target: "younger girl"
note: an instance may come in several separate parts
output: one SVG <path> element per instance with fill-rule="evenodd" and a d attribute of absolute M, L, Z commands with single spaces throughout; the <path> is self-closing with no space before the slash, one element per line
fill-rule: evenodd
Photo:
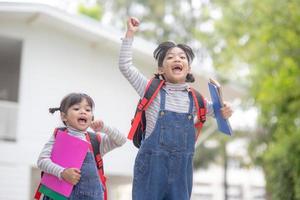
<path fill-rule="evenodd" d="M 196 131 L 194 124 L 198 122 L 196 115 L 196 110 L 190 90 L 189 85 L 185 82 L 193 82 L 194 78 L 191 73 L 191 63 L 194 57 L 193 51 L 189 46 L 182 44 L 176 44 L 172 42 L 164 42 L 157 47 L 153 54 L 158 64 L 158 72 L 156 76 L 165 80 L 165 84 L 146 111 L 146 128 L 145 139 L 143 140 L 135 161 L 133 185 L 133 200 L 189 200 L 191 196 L 193 171 L 192 161 L 193 159 Z M 135 32 L 138 30 L 139 22 L 136 18 L 129 18 L 127 24 L 127 31 L 120 50 L 119 66 L 120 70 L 141 97 L 143 96 L 148 81 L 146 77 L 137 70 L 132 64 L 132 52 L 131 48 Z M 232 112 L 230 107 L 226 106 L 221 110 L 224 118 L 230 117 Z M 207 115 L 213 116 L 212 103 L 205 100 L 207 108 Z"/>
<path fill-rule="evenodd" d="M 107 126 L 101 121 L 97 121 L 93 122 L 93 115 L 94 103 L 91 97 L 82 93 L 71 93 L 62 99 L 60 107 L 56 108 L 50 108 L 48 112 L 53 113 L 56 111 L 60 111 L 61 119 L 65 126 L 68 134 L 86 141 L 86 134 L 89 127 L 93 128 L 97 132 L 104 132 L 105 134 L 101 135 L 100 152 L 101 156 L 102 156 L 113 149 L 122 145 L 126 142 L 126 137 L 117 130 Z M 55 136 L 53 133 L 48 141 L 45 145 L 38 159 L 37 164 L 40 170 L 58 177 L 74 185 L 70 198 L 70 200 L 79 200 L 84 199 L 95 200 L 99 200 L 103 199 L 103 186 L 100 181 L 96 166 L 96 163 L 94 159 L 93 153 L 89 151 L 86 156 L 82 165 L 81 169 L 71 168 L 64 168 L 57 164 L 53 163 L 50 157 L 53 145 L 55 142 Z M 51 198 L 44 196 L 43 200 L 48 200 Z"/>

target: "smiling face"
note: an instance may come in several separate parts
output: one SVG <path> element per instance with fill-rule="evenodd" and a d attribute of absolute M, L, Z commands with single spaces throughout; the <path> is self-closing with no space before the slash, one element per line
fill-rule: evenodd
<path fill-rule="evenodd" d="M 61 115 L 62 121 L 68 126 L 80 131 L 86 131 L 87 129 L 90 125 L 92 121 L 93 117 L 93 115 L 92 108 L 88 102 L 84 97 L 82 100 L 82 101 L 73 105 L 68 108 L 66 113 L 62 112 Z"/>
<path fill-rule="evenodd" d="M 185 83 L 187 74 L 190 73 L 190 68 L 187 56 L 186 54 L 181 48 L 177 47 L 173 47 L 167 51 L 166 56 L 165 56 L 161 67 L 158 68 L 158 73 L 164 76 L 164 77 L 167 82 L 174 83 Z"/>

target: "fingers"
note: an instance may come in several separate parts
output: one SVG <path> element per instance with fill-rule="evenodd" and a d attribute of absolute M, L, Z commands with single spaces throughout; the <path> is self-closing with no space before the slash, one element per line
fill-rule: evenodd
<path fill-rule="evenodd" d="M 221 108 L 221 111 L 223 118 L 227 119 L 232 116 L 233 111 L 230 106 L 229 106 L 226 104 L 225 103 L 223 108 Z"/>
<path fill-rule="evenodd" d="M 73 168 L 69 168 L 65 169 L 62 173 L 62 178 L 66 181 L 73 185 L 76 185 L 79 181 L 81 177 L 81 171 L 79 169 Z"/>
<path fill-rule="evenodd" d="M 79 176 L 73 176 L 71 179 L 70 183 L 73 185 L 75 185 L 80 181 L 81 175 L 77 175 Z"/>
<path fill-rule="evenodd" d="M 92 121 L 90 126 L 94 131 L 97 127 L 97 121 Z"/>
<path fill-rule="evenodd" d="M 92 122 L 91 123 L 90 127 L 96 132 L 97 132 L 101 131 L 104 125 L 103 121 L 101 120 L 96 120 Z"/>
<path fill-rule="evenodd" d="M 78 183 L 81 177 L 81 171 L 78 169 L 74 169 L 74 174 L 72 176 L 72 184 L 75 185 Z"/>
<path fill-rule="evenodd" d="M 130 21 L 131 23 L 134 27 L 138 27 L 140 23 L 138 19 L 134 17 L 130 17 Z"/>
<path fill-rule="evenodd" d="M 134 33 L 137 32 L 140 22 L 137 18 L 133 17 L 129 17 L 127 21 L 127 28 L 126 37 L 133 37 Z"/>
<path fill-rule="evenodd" d="M 78 174 L 82 174 L 81 173 L 80 169 L 74 168 L 73 167 L 74 172 Z"/>

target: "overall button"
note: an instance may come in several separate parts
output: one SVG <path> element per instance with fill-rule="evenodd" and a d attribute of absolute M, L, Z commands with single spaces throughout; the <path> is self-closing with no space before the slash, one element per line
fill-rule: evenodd
<path fill-rule="evenodd" d="M 161 111 L 160 114 L 162 117 L 164 115 L 164 111 Z"/>
<path fill-rule="evenodd" d="M 191 114 L 190 116 L 189 114 L 188 119 L 191 120 L 192 118 Z"/>

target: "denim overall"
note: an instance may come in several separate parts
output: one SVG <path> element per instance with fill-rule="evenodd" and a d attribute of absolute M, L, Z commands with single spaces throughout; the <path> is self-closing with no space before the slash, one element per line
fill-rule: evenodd
<path fill-rule="evenodd" d="M 161 98 L 159 115 L 154 130 L 150 136 L 143 141 L 135 161 L 133 187 L 133 200 L 189 200 L 191 196 L 193 177 L 193 168 L 192 161 L 194 152 L 195 138 L 195 131 L 193 118 L 193 101 L 191 92 L 189 92 L 189 98 L 190 100 L 188 113 L 178 113 L 171 111 L 165 110 L 165 105 L 166 93 L 164 89 L 160 89 L 160 94 Z"/>
<path fill-rule="evenodd" d="M 92 152 L 87 152 L 87 154 L 84 160 L 83 164 L 81 168 L 81 176 L 80 180 L 73 188 L 73 190 L 69 198 L 69 200 L 103 200 L 103 189 L 102 184 L 100 181 L 96 166 L 96 164 Z M 44 196 L 43 200 L 52 200 L 48 197 Z"/>

